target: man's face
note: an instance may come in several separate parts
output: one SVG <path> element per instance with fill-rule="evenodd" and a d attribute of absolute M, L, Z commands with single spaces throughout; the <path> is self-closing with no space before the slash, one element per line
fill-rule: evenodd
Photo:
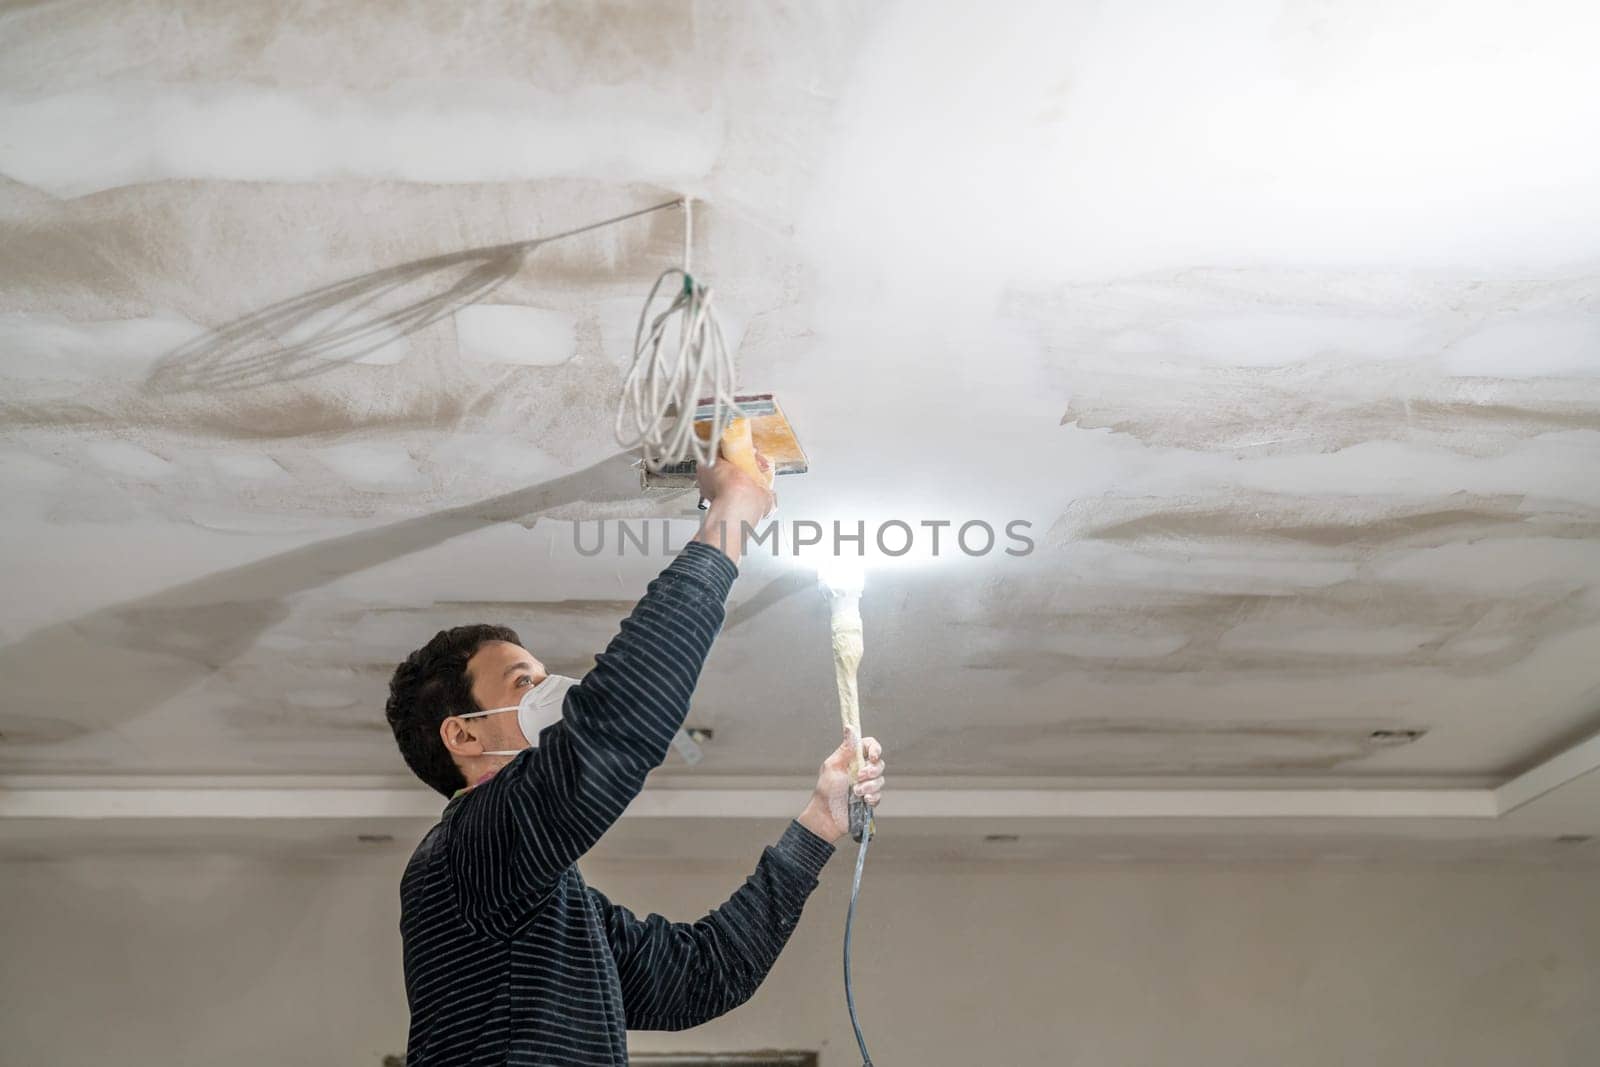
<path fill-rule="evenodd" d="M 492 642 L 482 646 L 468 661 L 467 670 L 473 697 L 481 709 L 516 707 L 528 689 L 544 680 L 548 673 L 543 664 L 523 647 L 506 642 Z M 514 711 L 467 720 L 465 724 L 486 750 L 520 750 L 532 743 L 523 734 Z"/>

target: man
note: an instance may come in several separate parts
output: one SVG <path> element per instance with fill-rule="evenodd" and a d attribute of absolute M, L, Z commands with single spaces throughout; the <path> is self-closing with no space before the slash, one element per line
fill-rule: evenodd
<path fill-rule="evenodd" d="M 671 923 L 656 914 L 643 920 L 586 885 L 575 866 L 639 792 L 683 722 L 700 669 L 723 620 L 725 599 L 737 571 L 742 530 L 772 512 L 774 495 L 727 461 L 701 471 L 700 488 L 710 507 L 700 535 L 655 581 L 582 682 L 552 678 L 511 630 L 470 625 L 442 632 L 398 667 L 386 712 L 404 758 L 423 781 L 451 799 L 406 866 L 401 888 L 405 975 L 411 1016 L 406 1065 L 626 1065 L 626 1028 L 680 1030 L 717 1017 L 749 999 L 774 964 L 837 841 L 848 832 L 848 796 L 854 791 L 876 807 L 883 783 L 881 748 L 864 740 L 868 761 L 854 783 L 847 772 L 854 748 L 851 737 L 824 762 L 812 799 L 726 903 L 694 924 Z"/>

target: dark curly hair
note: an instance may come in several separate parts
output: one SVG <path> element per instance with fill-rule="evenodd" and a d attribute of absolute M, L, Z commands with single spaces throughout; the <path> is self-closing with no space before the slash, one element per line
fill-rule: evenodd
<path fill-rule="evenodd" d="M 468 784 L 440 736 L 440 726 L 446 717 L 482 710 L 472 695 L 466 663 L 484 644 L 500 641 L 521 645 L 518 635 L 507 627 L 477 623 L 441 631 L 425 645 L 412 653 L 394 670 L 385 714 L 405 762 L 424 783 L 448 798 Z"/>

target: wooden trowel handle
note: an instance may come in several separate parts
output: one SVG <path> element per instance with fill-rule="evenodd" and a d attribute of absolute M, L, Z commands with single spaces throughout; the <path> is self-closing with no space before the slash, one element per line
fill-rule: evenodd
<path fill-rule="evenodd" d="M 723 458 L 743 471 L 758 485 L 768 489 L 772 487 L 772 475 L 770 471 L 763 472 L 758 465 L 751 433 L 750 420 L 740 417 L 732 420 L 725 429 L 722 439 L 720 452 Z"/>
<path fill-rule="evenodd" d="M 736 417 L 727 424 L 721 439 L 720 454 L 723 461 L 731 462 L 750 477 L 758 485 L 771 490 L 773 475 L 771 471 L 763 472 L 758 465 L 751 433 L 750 419 L 743 417 Z M 709 423 L 697 423 L 695 427 L 697 434 L 703 438 L 709 433 Z"/>

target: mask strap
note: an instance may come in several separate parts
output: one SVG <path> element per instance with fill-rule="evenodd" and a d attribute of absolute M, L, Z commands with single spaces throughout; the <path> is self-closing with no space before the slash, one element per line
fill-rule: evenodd
<path fill-rule="evenodd" d="M 517 706 L 492 709 L 487 709 L 461 715 L 456 717 L 463 719 L 471 719 L 510 711 L 515 712 L 521 709 Z M 482 755 L 491 756 L 515 756 L 524 750 L 486 750 Z"/>
<path fill-rule="evenodd" d="M 462 719 L 470 719 L 511 711 L 519 711 L 519 706 L 501 707 L 499 708 L 482 710 L 457 716 Z"/>

